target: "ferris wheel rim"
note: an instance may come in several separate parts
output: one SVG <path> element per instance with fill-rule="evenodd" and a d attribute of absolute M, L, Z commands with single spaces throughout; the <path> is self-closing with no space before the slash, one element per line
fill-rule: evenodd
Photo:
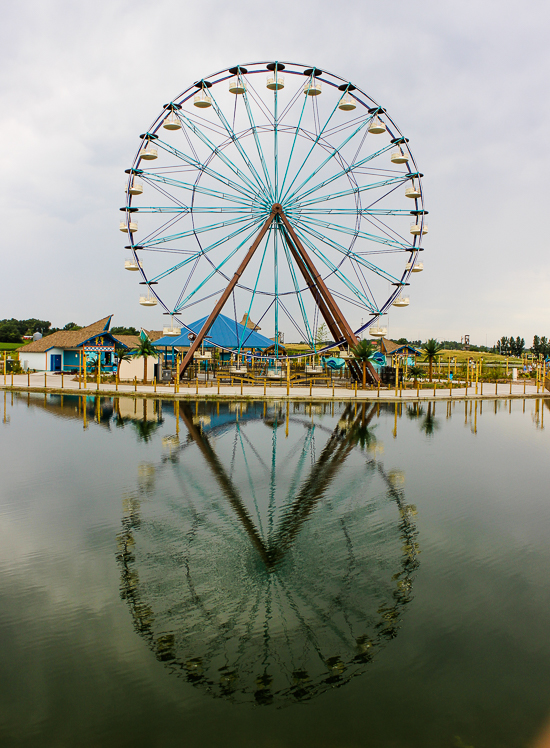
<path fill-rule="evenodd" d="M 209 75 L 191 85 L 166 104 L 159 115 L 152 123 L 148 131 L 141 136 L 141 142 L 134 158 L 133 166 L 129 171 L 129 183 L 137 173 L 142 173 L 145 180 L 148 173 L 139 168 L 141 164 L 141 154 L 144 144 L 158 138 L 157 133 L 161 127 L 167 111 L 179 108 L 201 89 L 212 88 L 232 77 L 242 69 L 247 77 L 272 71 L 273 65 L 284 67 L 284 75 L 309 75 L 313 70 L 320 81 L 343 92 L 352 91 L 355 99 L 370 112 L 383 113 L 385 119 L 399 136 L 392 139 L 391 144 L 395 141 L 407 142 L 398 126 L 383 107 L 378 104 L 372 97 L 360 88 L 348 82 L 344 78 L 329 71 L 320 71 L 300 63 L 285 61 L 274 63 L 270 61 L 257 61 L 223 69 Z M 404 271 L 400 281 L 395 283 L 396 289 L 376 311 L 371 311 L 372 319 L 361 325 L 353 332 L 356 336 L 374 324 L 392 305 L 407 282 L 412 272 L 412 268 Z M 161 305 L 182 327 L 190 332 L 194 332 L 181 318 L 181 312 L 171 309 L 151 285 L 154 281 L 148 279 L 143 267 L 140 263 L 139 270 L 145 284 Z M 416 210 L 416 214 L 424 214 L 424 195 L 422 183 L 422 176 L 418 171 L 414 155 L 407 144 L 407 151 L 411 161 L 405 165 L 409 174 L 416 178 L 420 195 L 415 201 L 415 207 L 421 206 L 421 210 Z M 414 235 L 411 245 L 406 251 L 410 252 L 409 265 L 413 266 L 422 248 L 420 244 L 421 236 Z M 278 298 L 285 295 L 298 296 L 306 290 L 305 286 L 283 293 L 258 291 L 257 294 Z M 301 353 L 279 357 L 299 359 L 328 350 L 328 346 Z M 336 268 L 324 272 L 323 279 L 327 279 L 336 274 L 351 253 L 351 248 L 348 248 L 348 254 L 343 256 Z M 136 259 L 136 249 L 140 245 L 135 243 L 133 235 L 129 231 L 130 247 Z M 254 359 L 265 359 L 261 352 L 251 351 L 248 355 Z M 264 132 L 273 132 L 273 127 L 269 124 L 262 124 Z M 250 126 L 248 132 L 238 133 L 243 138 L 251 134 L 255 127 Z M 127 209 L 131 208 L 133 196 L 128 192 Z M 238 288 L 247 292 L 252 291 L 249 286 L 239 284 Z M 326 147 L 338 153 L 338 148 L 327 142 Z M 217 345 L 221 350 L 232 353 L 234 349 Z M 205 172 L 199 171 L 196 180 L 196 184 L 200 181 Z M 218 152 L 211 152 L 209 160 L 218 156 Z M 358 191 L 353 196 L 360 201 L 360 195 Z M 325 147 L 320 138 L 316 144 Z M 358 205 L 357 220 L 362 209 Z M 351 169 L 347 175 L 348 179 L 353 176 Z M 218 271 L 226 281 L 228 276 Z M 197 194 L 193 189 L 192 202 Z M 356 231 L 351 247 L 357 238 Z M 338 346 L 343 340 L 334 341 Z M 208 256 L 206 260 L 212 264 L 212 260 Z M 232 141 L 228 139 L 226 145 L 230 145 Z M 195 216 L 192 212 L 191 217 L 193 222 Z M 300 136 L 304 135 L 300 127 Z M 225 146 L 217 146 L 220 150 Z M 266 66 L 272 64 L 271 69 Z M 203 250 L 199 240 L 199 247 Z"/>

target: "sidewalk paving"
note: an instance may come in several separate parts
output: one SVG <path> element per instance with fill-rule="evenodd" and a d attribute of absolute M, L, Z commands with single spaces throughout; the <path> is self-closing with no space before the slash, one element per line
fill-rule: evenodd
<path fill-rule="evenodd" d="M 529 398 L 550 395 L 541 387 L 538 393 L 536 385 L 526 385 L 522 382 L 499 384 L 496 390 L 494 383 L 478 384 L 477 395 L 475 386 L 436 389 L 430 388 L 418 389 L 404 389 L 396 395 L 395 388 L 379 389 L 354 390 L 341 387 L 314 387 L 310 391 L 309 387 L 291 387 L 288 396 L 286 384 L 267 387 L 265 396 L 263 385 L 256 386 L 235 384 L 231 386 L 222 383 L 218 389 L 217 381 L 199 381 L 197 389 L 196 381 L 180 385 L 179 392 L 175 392 L 174 385 L 157 385 L 155 390 L 155 386 L 129 383 L 119 384 L 117 389 L 113 383 L 101 384 L 98 390 L 96 382 L 88 381 L 86 389 L 69 375 L 62 376 L 57 374 L 46 375 L 46 384 L 44 374 L 13 375 L 13 387 L 11 375 L 7 375 L 5 379 L 0 374 L 0 390 L 93 396 L 98 394 L 108 396 L 152 397 L 167 399 L 193 399 L 197 398 L 218 399 L 231 399 L 242 398 L 260 400 L 286 399 L 297 400 L 365 400 L 402 401 L 462 399 Z"/>

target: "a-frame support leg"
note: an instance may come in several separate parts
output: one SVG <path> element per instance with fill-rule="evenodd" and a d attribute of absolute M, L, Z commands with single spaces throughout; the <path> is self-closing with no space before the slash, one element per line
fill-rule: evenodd
<path fill-rule="evenodd" d="M 312 292 L 322 314 L 337 343 L 343 340 L 351 347 L 357 345 L 358 340 L 346 320 L 308 254 L 281 208 L 278 212 L 283 225 L 285 236 L 288 245 L 309 287 Z M 349 365 L 355 379 L 361 382 L 362 374 L 361 367 L 354 361 L 350 361 Z M 367 369 L 371 382 L 377 383 L 379 378 L 377 373 L 371 363 L 367 361 Z M 329 320 L 332 320 L 333 329 Z M 324 303 L 320 304 L 321 298 Z"/>
<path fill-rule="evenodd" d="M 202 328 L 193 342 L 189 350 L 181 363 L 178 374 L 180 378 L 183 374 L 192 360 L 194 354 L 200 345 L 210 329 L 216 318 L 221 311 L 242 274 L 246 268 L 257 248 L 261 242 L 275 217 L 276 211 L 274 206 L 270 215 L 266 220 L 256 238 L 251 246 L 241 264 L 228 284 Z"/>

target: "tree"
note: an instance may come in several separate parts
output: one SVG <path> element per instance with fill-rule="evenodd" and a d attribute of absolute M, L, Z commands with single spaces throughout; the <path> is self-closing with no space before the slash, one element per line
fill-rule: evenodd
<path fill-rule="evenodd" d="M 73 322 L 69 322 L 61 329 L 64 331 L 76 331 L 82 329 L 82 327 Z"/>
<path fill-rule="evenodd" d="M 433 415 L 432 412 L 432 404 L 430 401 L 428 405 L 428 410 L 426 416 L 423 421 L 420 427 L 423 432 L 429 437 L 433 436 L 435 431 L 439 428 L 439 423 L 435 417 L 435 402 L 433 405 Z"/>
<path fill-rule="evenodd" d="M 510 350 L 509 349 L 509 340 L 507 337 L 503 336 L 500 340 L 498 346 L 499 344 L 499 348 L 501 355 L 505 355 L 509 354 Z"/>
<path fill-rule="evenodd" d="M 140 336 L 140 343 L 136 350 L 133 352 L 132 356 L 136 358 L 144 358 L 144 370 L 143 383 L 146 383 L 147 379 L 147 361 L 149 357 L 158 358 L 158 352 L 152 344 L 151 340 L 145 335 Z"/>
<path fill-rule="evenodd" d="M 425 373 L 422 367 L 418 365 L 414 365 L 408 368 L 408 372 L 409 376 L 413 378 L 413 383 L 416 388 L 418 385 L 418 379 Z"/>
<path fill-rule="evenodd" d="M 514 355 L 520 358 L 523 354 L 525 347 L 525 342 L 524 338 L 517 336 L 514 342 L 514 352 L 513 350 Z"/>
<path fill-rule="evenodd" d="M 15 343 L 22 343 L 22 337 L 17 325 L 16 325 L 9 321 L 5 321 L 0 324 L 0 342 Z"/>
<path fill-rule="evenodd" d="M 329 341 L 329 332 L 326 323 L 322 323 L 318 328 L 315 337 L 315 341 L 316 347 L 321 347 Z"/>
<path fill-rule="evenodd" d="M 120 377 L 120 367 L 123 361 L 129 361 L 132 357 L 132 353 L 127 349 L 120 347 L 115 347 L 115 355 L 117 359 L 117 379 L 121 378 Z"/>
<path fill-rule="evenodd" d="M 432 382 L 433 368 L 433 363 L 438 353 L 442 350 L 442 346 L 437 340 L 432 338 L 422 345 L 422 349 L 426 355 L 426 359 L 429 363 L 429 381 Z"/>
<path fill-rule="evenodd" d="M 114 327 L 110 329 L 110 332 L 115 335 L 139 335 L 139 331 L 133 327 L 126 327 L 120 326 L 118 327 Z"/>
<path fill-rule="evenodd" d="M 371 341 L 363 339 L 350 349 L 356 360 L 360 361 L 362 365 L 362 385 L 364 390 L 366 384 L 366 370 L 367 364 L 374 351 L 374 347 Z"/>
<path fill-rule="evenodd" d="M 358 342 L 356 346 L 351 347 L 351 351 L 355 359 L 364 362 L 368 361 L 374 352 L 374 346 L 371 341 L 363 339 Z"/>

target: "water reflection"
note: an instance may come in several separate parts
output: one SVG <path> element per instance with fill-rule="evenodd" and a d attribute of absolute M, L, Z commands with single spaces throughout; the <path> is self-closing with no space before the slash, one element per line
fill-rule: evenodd
<path fill-rule="evenodd" d="M 118 541 L 122 596 L 128 603 L 137 633 L 144 637 L 155 654 L 171 671 L 216 697 L 278 705 L 310 699 L 359 675 L 386 642 L 397 635 L 403 607 L 411 600 L 413 575 L 418 565 L 417 533 L 414 522 L 415 508 L 406 504 L 401 473 L 388 473 L 376 456 L 377 442 L 372 424 L 378 406 L 347 407 L 336 425 L 329 427 L 308 412 L 308 407 L 282 405 L 248 404 L 246 408 L 217 405 L 180 403 L 178 408 L 184 432 L 164 441 L 169 453 L 160 464 L 142 466 L 136 492 L 124 499 L 124 515 Z"/>

